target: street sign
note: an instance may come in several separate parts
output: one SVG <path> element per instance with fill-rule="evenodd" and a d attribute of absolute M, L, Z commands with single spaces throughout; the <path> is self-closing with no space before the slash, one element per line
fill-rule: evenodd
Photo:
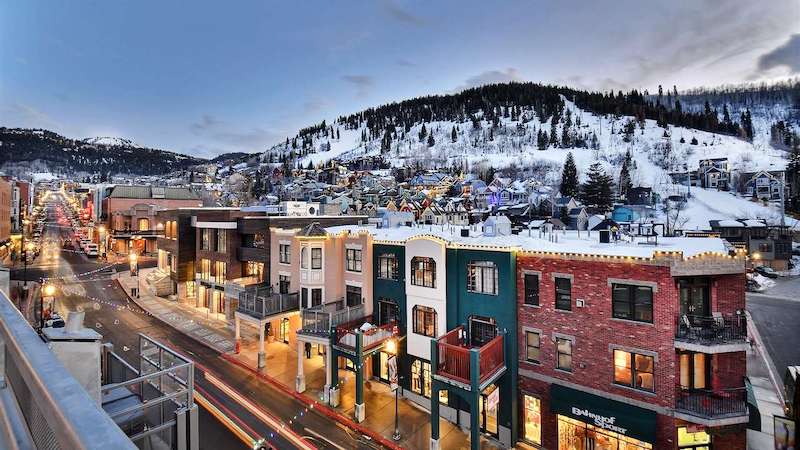
<path fill-rule="evenodd" d="M 391 355 L 387 360 L 387 365 L 389 376 L 390 383 L 390 387 L 391 391 L 397 390 L 399 386 L 398 384 L 397 355 Z"/>

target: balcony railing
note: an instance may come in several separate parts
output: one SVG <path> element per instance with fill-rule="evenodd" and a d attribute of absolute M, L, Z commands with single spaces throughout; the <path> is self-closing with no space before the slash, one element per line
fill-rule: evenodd
<path fill-rule="evenodd" d="M 438 353 L 437 374 L 450 378 L 465 384 L 470 384 L 471 376 L 471 355 L 472 348 L 469 344 L 462 326 L 459 326 L 437 339 Z M 482 383 L 504 367 L 504 344 L 502 335 L 498 335 L 487 343 L 476 348 L 478 352 L 479 378 L 478 382 Z"/>
<path fill-rule="evenodd" d="M 299 293 L 272 293 L 259 289 L 247 290 L 239 294 L 239 301 L 237 307 L 237 311 L 261 319 L 278 314 L 293 311 L 299 309 Z"/>
<path fill-rule="evenodd" d="M 366 330 L 362 331 L 362 351 L 370 350 L 380 345 L 398 334 L 398 328 L 395 322 L 391 322 L 381 326 L 374 326 Z M 367 316 L 359 319 L 341 324 L 336 327 L 335 341 L 338 346 L 354 350 L 356 347 L 356 335 L 365 323 L 371 323 L 372 316 Z"/>
<path fill-rule="evenodd" d="M 676 340 L 684 342 L 708 346 L 745 343 L 747 338 L 746 317 L 742 314 L 731 314 L 712 317 L 681 315 L 677 317 Z"/>
<path fill-rule="evenodd" d="M 712 391 L 713 390 L 686 390 L 678 387 L 676 393 L 676 411 L 709 420 L 743 416 L 748 415 L 747 402 L 747 392 L 745 387 Z"/>
<path fill-rule="evenodd" d="M 344 299 L 340 299 L 339 301 L 325 304 L 302 310 L 302 324 L 299 332 L 309 334 L 328 335 L 332 327 L 365 318 L 365 307 L 363 304 L 354 306 L 344 306 Z"/>
<path fill-rule="evenodd" d="M 164 237 L 164 230 L 112 230 L 111 233 L 113 237 L 131 237 L 135 236 L 150 237 Z"/>

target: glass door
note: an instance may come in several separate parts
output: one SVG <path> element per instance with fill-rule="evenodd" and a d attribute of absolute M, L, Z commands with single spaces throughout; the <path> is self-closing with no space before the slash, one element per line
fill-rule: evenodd
<path fill-rule="evenodd" d="M 705 278 L 686 278 L 680 280 L 680 301 L 681 315 L 698 316 L 706 317 L 710 316 L 710 304 L 708 280 Z"/>
<path fill-rule="evenodd" d="M 701 353 L 687 352 L 679 354 L 680 374 L 680 384 L 683 389 L 692 390 L 705 389 L 709 386 L 710 374 L 710 364 L 705 353 Z"/>
<path fill-rule="evenodd" d="M 497 328 L 494 319 L 476 316 L 474 316 L 469 318 L 469 322 L 470 342 L 472 346 L 481 346 L 489 342 L 497 336 Z"/>
<path fill-rule="evenodd" d="M 497 385 L 492 384 L 482 392 L 479 398 L 479 406 L 481 431 L 496 437 L 498 436 L 498 413 L 499 403 L 490 406 L 489 398 L 492 394 L 492 393 L 498 389 Z"/>

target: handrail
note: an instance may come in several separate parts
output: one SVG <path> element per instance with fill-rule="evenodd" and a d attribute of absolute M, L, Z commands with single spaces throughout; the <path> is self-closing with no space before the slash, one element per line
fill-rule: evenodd
<path fill-rule="evenodd" d="M 747 338 L 747 332 L 746 317 L 742 314 L 731 314 L 725 315 L 719 314 L 710 317 L 709 316 L 685 315 L 678 315 L 676 319 L 677 324 L 676 329 L 675 338 L 682 341 L 695 342 L 704 345 L 718 345 L 741 342 L 745 342 Z"/>
<path fill-rule="evenodd" d="M 676 410 L 688 413 L 694 416 L 712 419 L 717 418 L 735 416 L 739 416 L 747 414 L 747 396 L 746 387 L 712 390 L 687 390 L 678 385 L 676 388 Z"/>
<path fill-rule="evenodd" d="M 31 392 L 30 397 L 52 431 L 61 448 L 80 449 L 136 449 L 136 447 L 113 421 L 97 404 L 54 355 L 21 315 L 4 293 L 0 292 L 0 340 L 5 348 L 5 352 L 0 358 L 5 358 L 4 364 L 0 364 L 4 381 L 10 384 L 14 381 L 7 376 L 9 365 L 13 364 L 19 373 L 24 386 L 10 386 L 16 390 L 25 388 Z"/>

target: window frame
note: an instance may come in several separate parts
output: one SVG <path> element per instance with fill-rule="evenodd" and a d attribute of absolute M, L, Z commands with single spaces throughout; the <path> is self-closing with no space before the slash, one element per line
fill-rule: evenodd
<path fill-rule="evenodd" d="M 555 336 L 556 342 L 556 369 L 567 372 L 573 372 L 573 364 L 574 342 L 571 338 Z M 569 343 L 569 353 L 562 352 L 560 345 L 562 343 Z M 562 356 L 569 358 L 569 362 L 568 367 L 562 366 Z"/>
<path fill-rule="evenodd" d="M 525 346 L 526 350 L 525 357 L 525 361 L 530 363 L 541 364 L 541 332 L 533 330 L 525 330 Z M 537 345 L 532 345 L 530 341 L 531 336 L 536 336 L 537 341 Z M 535 358 L 531 358 L 531 351 L 532 347 L 536 349 L 537 357 Z"/>
<path fill-rule="evenodd" d="M 216 229 L 216 251 L 219 253 L 227 253 L 227 232 L 223 229 Z"/>
<path fill-rule="evenodd" d="M 416 334 L 428 337 L 435 338 L 437 333 L 437 328 L 438 314 L 434 308 L 422 305 L 415 305 L 412 309 L 412 331 Z M 432 325 L 432 334 L 428 334 L 427 329 Z M 418 322 L 418 318 L 422 317 L 421 323 Z M 420 326 L 424 329 L 419 330 L 418 326 Z M 419 313 L 422 316 L 418 317 Z"/>
<path fill-rule="evenodd" d="M 523 304 L 530 306 L 540 306 L 541 283 L 540 274 L 527 272 L 523 274 Z M 532 297 L 529 292 L 529 288 L 528 277 L 535 277 L 536 280 L 534 285 L 535 287 L 535 302 L 530 301 Z"/>
<path fill-rule="evenodd" d="M 363 304 L 363 290 L 361 286 L 357 286 L 348 284 L 346 286 L 345 304 L 349 307 L 357 306 Z M 356 303 L 351 303 L 351 294 L 355 294 L 356 292 L 357 289 L 358 298 Z"/>
<path fill-rule="evenodd" d="M 655 393 L 655 370 L 656 358 L 654 355 L 650 355 L 633 350 L 617 349 L 612 350 L 612 359 L 614 372 L 613 377 L 613 384 L 619 386 L 634 389 L 645 392 Z M 648 388 L 639 386 L 637 380 L 639 374 L 649 374 L 652 388 Z M 628 371 L 630 379 L 629 384 L 623 381 L 619 381 L 617 377 L 617 369 L 620 368 Z M 650 371 L 640 370 L 638 367 L 638 358 L 650 359 Z M 628 354 L 627 366 L 622 366 L 618 365 L 617 353 L 623 354 Z"/>
<path fill-rule="evenodd" d="M 378 264 L 377 278 L 387 280 L 398 280 L 399 276 L 398 257 L 393 253 L 386 253 L 378 256 L 377 264 Z"/>
<path fill-rule="evenodd" d="M 653 298 L 654 290 L 652 286 L 648 286 L 636 284 L 617 283 L 613 282 L 611 285 L 612 318 L 652 324 L 654 321 Z M 649 320 L 638 318 L 639 314 L 647 311 L 640 311 L 645 308 L 645 305 L 649 305 Z M 645 302 L 640 301 L 638 293 L 649 291 L 649 301 Z M 627 317 L 619 311 L 618 305 L 624 305 L 628 310 Z M 625 290 L 626 299 L 621 299 L 617 298 L 618 292 L 621 294 Z"/>
<path fill-rule="evenodd" d="M 554 279 L 554 309 L 561 311 L 572 311 L 572 279 L 568 277 L 560 276 L 555 276 Z M 559 286 L 559 280 L 563 280 L 570 284 L 565 294 L 563 287 L 561 289 Z M 564 308 L 563 300 L 563 296 L 567 296 L 569 304 L 569 308 Z"/>
<path fill-rule="evenodd" d="M 291 264 L 291 245 L 287 244 L 279 243 L 279 263 L 284 264 Z"/>
<path fill-rule="evenodd" d="M 310 268 L 313 270 L 318 270 L 322 269 L 322 258 L 323 260 L 322 251 L 322 247 L 310 247 Z"/>
<path fill-rule="evenodd" d="M 414 286 L 436 289 L 436 262 L 433 257 L 416 256 L 411 259 L 411 284 Z M 428 278 L 430 278 L 430 283 L 428 283 Z M 426 276 L 430 273 L 430 277 Z"/>
<path fill-rule="evenodd" d="M 361 249 L 355 248 L 346 248 L 345 256 L 346 262 L 346 270 L 349 272 L 361 273 L 363 268 L 363 254 Z"/>
<path fill-rule="evenodd" d="M 492 261 L 480 260 L 470 261 L 467 265 L 467 279 L 466 288 L 467 292 L 486 295 L 499 295 L 499 271 L 496 263 Z M 487 289 L 487 274 L 490 281 L 490 285 Z M 478 273 L 480 273 L 480 277 L 477 277 Z"/>

